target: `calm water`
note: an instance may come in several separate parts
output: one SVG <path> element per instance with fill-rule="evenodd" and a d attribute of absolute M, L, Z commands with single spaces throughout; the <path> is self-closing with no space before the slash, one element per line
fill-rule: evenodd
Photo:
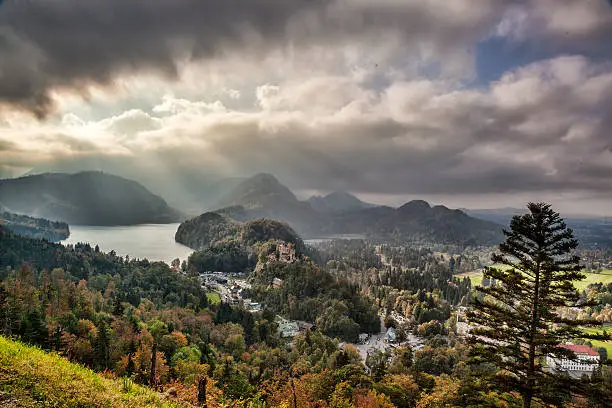
<path fill-rule="evenodd" d="M 124 256 L 128 255 L 132 258 L 146 258 L 152 261 L 162 261 L 169 262 L 176 258 L 184 260 L 193 252 L 190 248 L 174 242 L 174 236 L 179 224 L 147 224 L 145 225 L 108 227 L 88 226 L 70 226 L 71 236 L 62 244 L 88 243 L 93 246 L 98 245 L 102 251 L 107 252 L 113 250 L 119 255 Z"/>

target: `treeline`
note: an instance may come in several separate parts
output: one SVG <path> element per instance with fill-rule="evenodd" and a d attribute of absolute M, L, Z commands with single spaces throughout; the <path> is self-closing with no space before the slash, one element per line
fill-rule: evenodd
<path fill-rule="evenodd" d="M 471 289 L 470 279 L 460 279 L 455 277 L 451 268 L 452 263 L 458 264 L 462 258 L 458 256 L 451 258 L 452 262 L 426 248 L 380 246 L 378 256 L 375 247 L 362 241 L 361 244 L 355 243 L 334 244 L 320 247 L 319 252 L 326 256 L 338 258 L 327 261 L 325 269 L 338 279 L 345 280 L 358 287 L 362 293 L 375 300 L 378 306 L 389 312 L 396 311 L 408 320 L 410 326 L 417 331 L 419 325 L 432 321 L 444 322 L 450 317 L 452 306 L 467 305 Z M 386 266 L 366 267 L 367 262 L 346 263 L 344 259 L 369 259 L 372 253 L 384 262 Z M 366 255 L 360 256 L 360 251 Z"/>
<path fill-rule="evenodd" d="M 178 273 L 162 262 L 150 262 L 146 260 L 134 260 L 118 256 L 112 250 L 109 254 L 101 252 L 98 247 L 92 247 L 88 244 L 77 244 L 73 246 L 65 246 L 42 240 L 23 238 L 0 228 L 0 279 L 5 280 L 14 274 L 14 270 L 24 265 L 36 272 L 36 280 L 41 278 L 40 273 L 60 268 L 64 271 L 66 279 L 73 282 L 88 280 L 93 288 L 102 291 L 112 282 L 117 302 L 127 302 L 137 307 L 144 297 L 158 306 L 164 305 L 189 306 L 204 308 L 207 304 L 206 294 L 197 280 Z"/>
<path fill-rule="evenodd" d="M 347 268 L 360 269 L 377 268 L 382 266 L 380 258 L 376 252 L 376 247 L 363 240 L 354 239 L 352 240 L 333 240 L 319 243 L 314 246 L 316 253 L 314 260 L 320 265 L 324 267 L 328 265 L 340 269 L 349 269 Z"/>

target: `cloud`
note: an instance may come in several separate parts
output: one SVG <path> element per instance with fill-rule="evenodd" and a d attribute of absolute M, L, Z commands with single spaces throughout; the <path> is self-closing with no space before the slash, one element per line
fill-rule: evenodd
<path fill-rule="evenodd" d="M 517 3 L 508 8 L 504 18 L 498 26 L 497 33 L 503 36 L 510 36 L 521 40 L 527 37 L 542 37 L 564 42 L 582 42 L 608 38 L 612 31 L 612 6 L 608 1 L 600 0 L 587 0 L 583 1 L 565 0 L 536 0 Z"/>
<path fill-rule="evenodd" d="M 87 97 L 91 85 L 112 86 L 118 77 L 132 73 L 151 73 L 169 78 L 178 78 L 182 66 L 190 61 L 218 59 L 233 53 L 260 55 L 280 49 L 289 54 L 312 45 L 347 44 L 377 45 L 383 42 L 396 42 L 420 54 L 420 59 L 426 60 L 432 55 L 453 54 L 462 62 L 470 62 L 463 55 L 470 46 L 496 24 L 501 15 L 502 7 L 497 0 L 477 0 L 477 5 L 467 0 L 447 1 L 340 0 L 93 0 L 85 2 L 74 0 L 25 1 L 9 0 L 3 4 L 0 15 L 0 102 L 15 108 L 28 109 L 42 118 L 54 105 L 54 92 L 70 91 Z"/>
<path fill-rule="evenodd" d="M 58 134 L 62 124 L 44 126 L 45 137 L 35 136 L 43 132 L 32 127 L 31 136 L 22 136 L 11 165 L 79 170 L 94 164 L 104 170 L 132 176 L 166 192 L 170 189 L 191 189 L 195 185 L 183 186 L 177 180 L 211 179 L 222 176 L 242 176 L 264 171 L 273 173 L 294 188 L 304 190 L 344 190 L 378 195 L 551 194 L 580 191 L 600 194 L 612 188 L 612 143 L 608 131 L 612 122 L 612 73 L 606 63 L 598 63 L 581 56 L 561 56 L 511 70 L 484 89 L 469 88 L 457 81 L 432 79 L 395 80 L 377 92 L 355 76 L 320 76 L 300 83 L 289 79 L 272 85 L 265 83 L 250 89 L 258 105 L 242 109 L 230 109 L 219 102 L 191 100 L 167 96 L 149 111 L 131 110 L 93 123 L 71 118 L 70 138 Z M 53 154 L 31 156 L 36 150 Z M 74 142 L 88 139 L 91 143 Z"/>

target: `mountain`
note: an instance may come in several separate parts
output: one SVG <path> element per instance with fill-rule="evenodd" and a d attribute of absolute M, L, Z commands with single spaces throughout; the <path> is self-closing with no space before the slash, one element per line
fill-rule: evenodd
<path fill-rule="evenodd" d="M 233 189 L 227 193 L 218 201 L 217 206 L 219 208 L 234 206 L 241 206 L 248 210 L 255 209 L 264 208 L 271 205 L 278 205 L 278 203 L 285 203 L 294 204 L 299 202 L 295 195 L 285 186 L 280 183 L 273 175 L 262 173 L 254 176 L 241 182 Z"/>
<path fill-rule="evenodd" d="M 516 208 L 510 207 L 503 207 L 505 208 L 489 209 L 462 209 L 465 213 L 473 217 L 497 223 L 503 225 L 508 225 L 513 216 L 518 215 L 522 215 L 527 213 L 527 209 Z"/>
<path fill-rule="evenodd" d="M 500 225 L 471 217 L 460 210 L 455 210 L 442 206 L 431 206 L 426 201 L 416 200 L 407 203 L 397 209 L 389 207 L 378 207 L 357 211 L 338 213 L 333 219 L 332 229 L 338 234 L 365 234 L 372 239 L 446 243 L 464 245 L 486 245 L 500 243 L 503 239 Z"/>
<path fill-rule="evenodd" d="M 216 208 L 220 197 L 223 197 L 233 191 L 236 187 L 247 179 L 243 177 L 231 177 L 210 181 L 189 179 L 173 185 L 164 185 L 159 187 L 162 194 L 168 199 L 168 203 L 175 208 L 179 209 L 190 216 L 196 216 L 202 213 Z"/>
<path fill-rule="evenodd" d="M 0 224 L 8 230 L 16 234 L 31 238 L 40 239 L 45 239 L 49 241 L 55 242 L 63 240 L 69 237 L 70 233 L 68 224 L 63 222 L 53 221 L 16 214 L 11 213 L 6 211 L 0 207 Z"/>
<path fill-rule="evenodd" d="M 307 201 L 311 206 L 314 209 L 321 212 L 331 212 L 352 211 L 375 207 L 375 205 L 363 202 L 353 195 L 349 193 L 341 191 L 337 191 L 324 196 L 312 196 Z"/>
<path fill-rule="evenodd" d="M 77 174 L 50 173 L 19 178 L 0 180 L 0 204 L 11 212 L 49 219 L 58 220 L 77 225 L 131 225 L 147 223 L 168 223 L 180 221 L 182 215 L 171 207 L 161 198 L 153 194 L 137 182 L 99 172 L 82 172 Z"/>
<path fill-rule="evenodd" d="M 237 220 L 242 221 L 264 218 L 287 222 L 301 234 L 307 236 L 319 235 L 326 225 L 326 216 L 316 211 L 306 202 L 299 201 L 289 188 L 280 183 L 275 177 L 269 174 L 259 174 L 242 182 L 234 189 L 220 199 L 217 204 L 218 212 Z"/>

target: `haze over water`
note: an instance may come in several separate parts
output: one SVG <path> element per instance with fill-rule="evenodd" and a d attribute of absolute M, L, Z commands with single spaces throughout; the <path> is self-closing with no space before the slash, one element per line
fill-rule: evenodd
<path fill-rule="evenodd" d="M 98 245 L 102 251 L 107 252 L 113 250 L 122 257 L 127 255 L 131 258 L 146 258 L 151 261 L 161 261 L 170 262 L 177 257 L 184 261 L 193 251 L 189 248 L 174 241 L 174 236 L 179 224 L 144 224 L 146 225 L 105 227 L 97 226 L 70 226 L 71 236 L 66 240 L 60 242 L 64 244 L 88 243 L 93 246 Z"/>

